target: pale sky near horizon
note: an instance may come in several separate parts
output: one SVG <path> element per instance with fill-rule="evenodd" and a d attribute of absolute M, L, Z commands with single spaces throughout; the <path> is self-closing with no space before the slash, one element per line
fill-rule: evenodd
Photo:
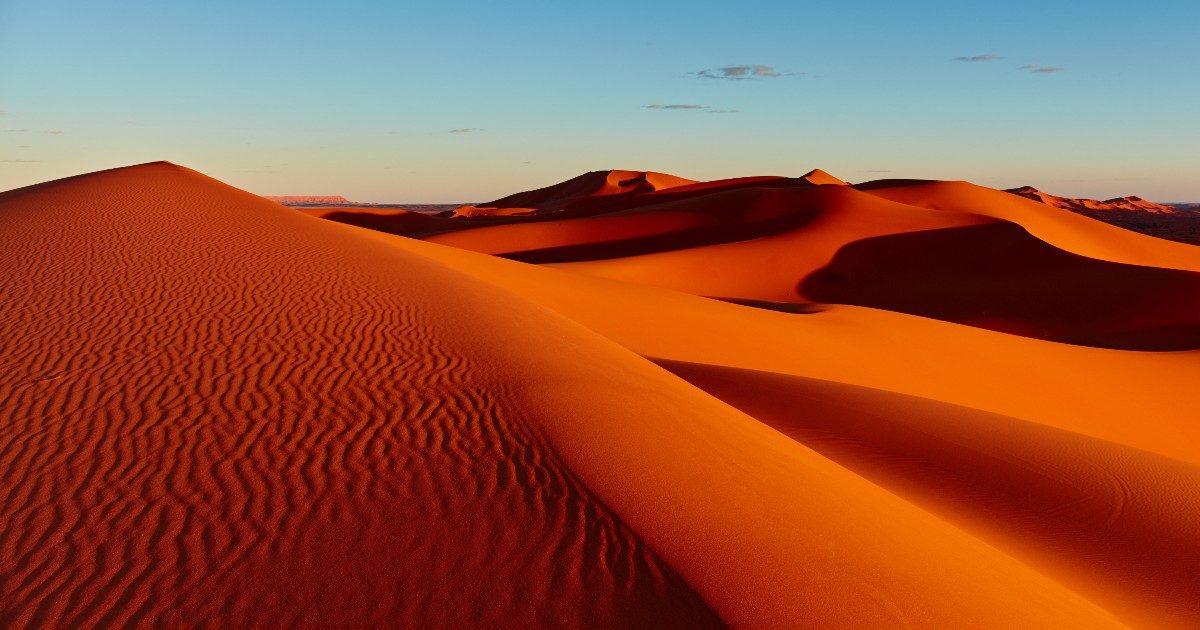
<path fill-rule="evenodd" d="M 121 1 L 0 0 L 0 191 L 113 166 L 170 159 L 259 194 L 339 194 L 358 201 L 447 203 L 484 200 L 560 181 L 585 171 L 612 168 L 658 170 L 700 180 L 756 174 L 797 175 L 818 167 L 851 181 L 896 177 L 964 179 L 999 188 L 1030 184 L 1056 194 L 1102 198 L 1133 193 L 1157 201 L 1200 201 L 1200 3 L 1184 2 L 904 2 L 499 2 Z"/>

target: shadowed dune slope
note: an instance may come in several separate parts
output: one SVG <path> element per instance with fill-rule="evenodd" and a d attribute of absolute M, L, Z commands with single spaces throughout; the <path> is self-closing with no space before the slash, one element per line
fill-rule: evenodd
<path fill-rule="evenodd" d="M 500 255 L 525 262 L 556 262 L 611 258 L 754 238 L 792 229 L 811 220 L 818 209 L 810 193 L 815 189 L 735 188 L 701 196 L 618 211 L 592 217 L 555 221 L 514 223 L 430 236 L 425 240 L 480 252 Z"/>
<path fill-rule="evenodd" d="M 733 191 L 752 188 L 783 189 L 811 187 L 820 184 L 845 185 L 843 181 L 819 170 L 815 170 L 801 177 L 757 176 L 698 182 L 661 174 L 629 171 L 609 171 L 593 172 L 554 186 L 518 194 L 479 206 L 460 206 L 455 212 L 421 221 L 402 213 L 356 208 L 329 208 L 337 212 L 307 212 L 335 221 L 394 234 L 419 237 L 462 231 L 473 231 L 496 226 L 528 226 L 556 222 L 568 218 L 584 218 L 611 213 L 630 212 L 644 207 L 680 203 L 688 199 L 700 199 L 700 206 L 712 206 L 719 201 L 707 197 Z M 477 247 L 492 251 L 514 234 L 527 234 L 525 229 L 484 231 L 459 241 L 456 246 Z M 518 202 L 539 203 L 550 210 L 543 213 L 536 208 L 506 205 Z M 544 247 L 560 245 L 552 237 Z M 582 231 L 573 225 L 568 231 L 577 234 Z M 440 242 L 441 237 L 429 239 Z M 616 177 L 617 185 L 610 183 Z"/>
<path fill-rule="evenodd" d="M 741 306 L 677 292 L 572 273 L 562 269 L 530 265 L 410 239 L 371 234 L 397 247 L 425 256 L 548 307 L 643 356 L 780 373 L 858 385 L 974 408 L 1051 426 L 1200 464 L 1200 398 L 1185 395 L 1200 378 L 1200 352 L 1133 352 L 1055 343 L 888 311 L 830 304 L 810 314 L 798 315 Z"/>
<path fill-rule="evenodd" d="M 1193 271 L 1200 271 L 1200 249 L 1192 245 L 1166 241 L 1111 225 L 1068 211 L 1006 192 L 959 181 L 907 182 L 883 182 L 866 183 L 857 187 L 875 196 L 910 205 L 952 212 L 963 212 L 986 215 L 1020 225 L 1034 236 L 1056 247 L 1082 256 L 1126 264 Z"/>
<path fill-rule="evenodd" d="M 732 181 L 729 188 L 688 186 L 622 200 L 632 207 L 589 217 L 512 223 L 433 235 L 426 240 L 532 263 L 565 264 L 573 271 L 745 303 L 771 304 L 844 303 L 898 311 L 1042 339 L 1108 348 L 1144 350 L 1187 350 L 1200 348 L 1200 259 L 1190 248 L 1109 227 L 1014 195 L 959 182 L 873 182 L 858 190 L 818 170 L 802 178 Z M 657 196 L 666 202 L 640 205 Z"/>
<path fill-rule="evenodd" d="M 695 183 L 696 181 L 662 173 L 620 170 L 593 171 L 544 188 L 518 193 L 493 201 L 471 206 L 464 206 L 454 211 L 455 217 L 499 216 L 553 212 L 568 209 L 574 204 L 590 198 L 618 195 L 629 196 Z"/>
<path fill-rule="evenodd" d="M 1197 353 L 1150 353 L 1107 350 L 1045 342 L 883 311 L 838 306 L 806 316 L 785 315 L 511 262 L 404 239 L 394 244 L 442 261 L 538 301 L 665 365 L 685 378 L 884 487 L 927 508 L 1085 594 L 1139 627 L 1189 627 L 1199 618 L 1191 569 L 1200 554 L 1190 534 L 1198 524 L 1196 487 L 1200 487 L 1196 401 L 1182 395 L 1200 375 Z M 873 390 L 829 381 L 870 384 Z"/>
<path fill-rule="evenodd" d="M 0 195 L 0 245 L 6 253 L 0 273 L 0 359 L 7 367 L 0 385 L 0 621 L 5 626 L 162 624 L 296 626 L 707 626 L 726 622 L 745 627 L 1116 627 L 1110 613 L 1031 568 L 718 401 L 585 327 L 415 251 L 453 250 L 305 217 L 185 169 L 159 162 L 64 180 Z"/>
<path fill-rule="evenodd" d="M 455 222 L 448 219 L 420 212 L 402 209 L 378 209 L 355 207 L 319 207 L 317 208 L 305 208 L 298 210 L 305 214 L 341 223 L 393 234 L 404 235 L 433 233 L 451 228 Z"/>
<path fill-rule="evenodd" d="M 1100 347 L 1148 350 L 1183 350 L 1200 348 L 1200 273 L 1114 263 L 1071 254 L 1040 241 L 1013 223 L 1002 223 L 883 236 L 855 241 L 840 249 L 830 264 L 803 279 L 798 292 L 815 302 L 859 305 L 909 313 L 1037 338 Z"/>
<path fill-rule="evenodd" d="M 929 508 L 1051 574 L 1110 607 L 1127 621 L 1144 627 L 1190 627 L 1200 624 L 1200 583 L 1195 580 L 1195 567 L 1200 565 L 1200 508 L 1200 467 L 1101 440 L 995 414 L 877 390 L 793 376 L 683 362 L 661 361 L 672 372 L 880 485 Z"/>
<path fill-rule="evenodd" d="M 843 245 L 863 238 L 931 229 L 993 223 L 994 219 L 978 215 L 930 210 L 885 201 L 845 186 L 811 186 L 804 188 L 760 192 L 758 198 L 769 202 L 777 214 L 801 211 L 810 217 L 804 222 L 779 232 L 748 240 L 697 246 L 659 252 L 564 264 L 568 270 L 630 282 L 674 289 L 698 295 L 789 303 L 812 301 L 798 292 L 799 283 L 814 271 L 826 265 Z M 744 220 L 741 206 L 723 204 L 727 223 L 737 224 Z M 694 199 L 687 202 L 697 216 L 705 216 L 706 208 Z M 729 228 L 717 225 L 712 234 L 728 233 Z M 566 257 L 571 252 L 566 248 L 557 248 L 557 255 Z M 647 211 L 644 221 L 648 223 L 654 215 Z M 552 229 L 567 231 L 565 226 Z"/>

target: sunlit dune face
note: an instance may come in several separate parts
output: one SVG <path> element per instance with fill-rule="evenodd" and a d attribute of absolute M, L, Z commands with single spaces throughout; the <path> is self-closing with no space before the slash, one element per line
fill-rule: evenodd
<path fill-rule="evenodd" d="M 1188 394 L 1200 378 L 1200 260 L 1194 248 L 1125 231 L 1039 200 L 959 182 L 885 181 L 853 186 L 826 172 L 699 182 L 646 171 L 602 171 L 453 213 L 344 205 L 291 209 L 165 162 L 70 178 L 0 194 L 0 364 L 0 626 L 207 625 L 286 627 L 807 627 L 1056 628 L 1193 627 L 1199 624 L 1200 400 Z"/>

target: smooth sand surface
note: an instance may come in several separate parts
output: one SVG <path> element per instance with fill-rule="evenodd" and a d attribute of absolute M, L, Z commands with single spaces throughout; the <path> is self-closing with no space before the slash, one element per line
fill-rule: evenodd
<path fill-rule="evenodd" d="M 1079 211 L 1122 212 L 1136 212 L 1159 214 L 1177 214 L 1181 211 L 1174 207 L 1149 201 L 1136 196 L 1128 196 L 1102 200 L 1070 198 L 1053 195 L 1029 186 L 1025 186 L 1004 191 L 1055 207 Z"/>
<path fill-rule="evenodd" d="M 871 240 L 933 234 L 952 243 L 962 231 L 1061 230 L 1060 239 L 1112 255 L 1093 257 L 1043 238 L 1057 252 L 1120 268 L 1172 260 L 1149 273 L 1187 273 L 1187 256 L 1090 232 L 1078 237 L 1051 219 L 1035 229 L 1008 215 L 887 199 L 816 171 L 802 178 L 749 178 L 712 185 L 618 176 L 612 205 L 453 233 L 500 253 L 668 239 L 655 251 L 545 267 L 306 216 L 172 164 L 156 163 L 77 177 L 0 194 L 1 295 L 0 477 L 0 626 L 138 625 L 624 627 L 1189 627 L 1200 622 L 1190 567 L 1195 566 L 1200 401 L 1185 395 L 1200 376 L 1200 351 L 1131 351 L 1056 342 L 903 312 L 893 305 L 820 305 L 796 314 L 712 300 L 698 286 L 747 287 L 766 305 L 784 277 L 796 283 Z M 1194 309 L 1154 274 L 1160 306 L 1122 310 L 1119 322 L 1158 326 L 1171 303 Z M 645 260 L 645 276 L 618 278 L 595 265 Z M 687 254 L 694 269 L 652 261 Z M 1061 324 L 1080 331 L 1078 314 Z"/>
<path fill-rule="evenodd" d="M 695 183 L 693 180 L 662 173 L 642 171 L 613 170 L 609 171 L 593 171 L 549 187 L 516 194 L 492 201 L 471 206 L 462 206 L 454 211 L 455 217 L 473 217 L 526 215 L 565 210 L 580 202 L 599 197 L 635 195 Z"/>
<path fill-rule="evenodd" d="M 568 265 L 572 271 L 736 301 L 792 305 L 813 303 L 857 305 L 911 314 L 1054 341 L 1126 350 L 1187 350 L 1200 348 L 1200 265 L 1193 247 L 1145 237 L 1015 195 L 959 182 L 878 182 L 854 188 L 820 170 L 797 179 L 728 180 L 615 199 L 603 214 L 475 227 L 426 237 L 431 241 L 527 262 Z"/>

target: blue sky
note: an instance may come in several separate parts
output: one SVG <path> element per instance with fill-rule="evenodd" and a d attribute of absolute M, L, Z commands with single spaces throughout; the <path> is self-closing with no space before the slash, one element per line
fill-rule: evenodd
<path fill-rule="evenodd" d="M 1200 199 L 1200 3 L 1172 2 L 790 2 L 503 2 L 113 1 L 0 0 L 0 190 L 139 161 L 168 159 L 261 194 L 340 194 L 362 201 L 452 202 L 488 199 L 599 168 L 657 169 L 697 179 L 759 174 L 797 175 L 817 166 L 852 181 L 890 177 L 965 179 L 992 186 L 1031 184 L 1058 194 L 1099 197 L 1134 193 L 1160 201 Z M 650 108 L 646 105 L 685 105 L 709 108 Z"/>

